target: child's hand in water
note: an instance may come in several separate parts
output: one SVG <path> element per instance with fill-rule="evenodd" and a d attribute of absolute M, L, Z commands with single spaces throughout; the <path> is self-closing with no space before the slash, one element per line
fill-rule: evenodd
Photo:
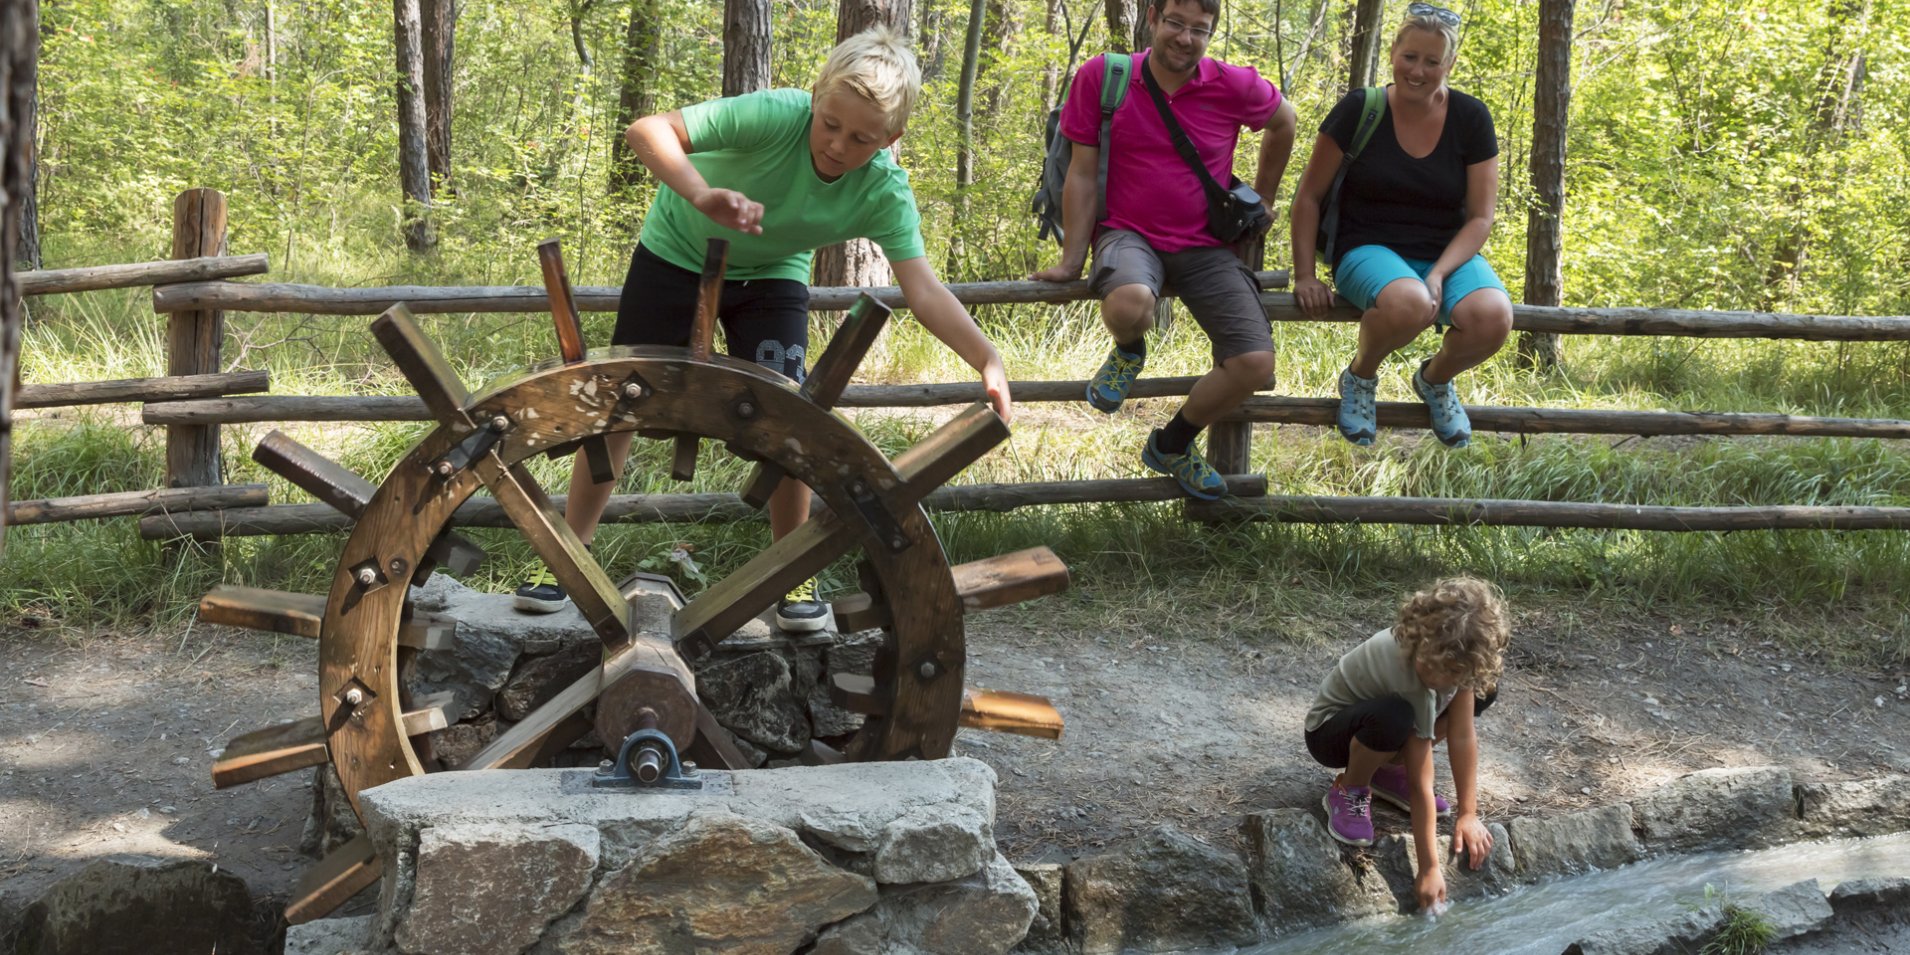
<path fill-rule="evenodd" d="M 1454 856 L 1466 853 L 1468 869 L 1479 870 L 1490 855 L 1493 847 L 1493 837 L 1475 813 L 1464 813 L 1455 818 L 1451 845 Z"/>
<path fill-rule="evenodd" d="M 1428 914 L 1437 915 L 1444 912 L 1447 906 L 1447 891 L 1443 874 L 1438 866 L 1430 866 L 1420 872 L 1415 879 L 1415 893 L 1420 910 Z"/>

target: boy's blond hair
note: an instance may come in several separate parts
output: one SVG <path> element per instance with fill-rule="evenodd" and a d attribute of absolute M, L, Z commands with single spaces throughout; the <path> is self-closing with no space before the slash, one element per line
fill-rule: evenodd
<path fill-rule="evenodd" d="M 878 26 L 849 37 L 831 51 L 815 83 L 813 97 L 820 99 L 842 89 L 850 90 L 881 110 L 887 119 L 887 133 L 898 134 L 905 126 L 921 88 L 921 74 L 915 57 L 903 36 L 887 26 Z"/>
<path fill-rule="evenodd" d="M 1392 634 L 1409 663 L 1420 661 L 1459 678 L 1459 685 L 1483 696 L 1495 692 L 1503 670 L 1503 653 L 1510 635 L 1502 596 L 1494 585 L 1472 577 L 1456 577 L 1439 580 L 1429 589 L 1415 593 L 1402 604 Z"/>

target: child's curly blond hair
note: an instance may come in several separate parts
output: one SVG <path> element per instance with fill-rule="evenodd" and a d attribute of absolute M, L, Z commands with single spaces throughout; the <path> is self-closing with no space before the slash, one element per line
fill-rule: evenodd
<path fill-rule="evenodd" d="M 1392 634 L 1409 663 L 1420 661 L 1459 678 L 1459 685 L 1483 696 L 1495 692 L 1503 670 L 1503 653 L 1510 636 L 1502 595 L 1494 585 L 1476 578 L 1464 576 L 1438 580 L 1431 588 L 1417 592 L 1402 604 Z"/>

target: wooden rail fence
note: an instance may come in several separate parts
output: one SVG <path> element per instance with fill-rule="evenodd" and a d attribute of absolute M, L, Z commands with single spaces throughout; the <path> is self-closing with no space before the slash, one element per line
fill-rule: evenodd
<path fill-rule="evenodd" d="M 269 271 L 265 255 L 227 256 L 224 196 L 211 189 L 191 189 L 176 200 L 173 261 L 25 273 L 21 282 L 27 296 L 151 285 L 154 311 L 168 316 L 168 376 L 89 383 L 25 385 L 18 406 L 40 408 L 108 402 L 142 402 L 142 422 L 167 428 L 166 489 L 12 503 L 9 524 L 141 514 L 140 533 L 149 538 L 237 536 L 335 531 L 349 521 L 327 505 L 265 503 L 263 486 L 223 487 L 218 458 L 218 428 L 225 423 L 430 420 L 419 397 L 271 395 L 265 371 L 219 371 L 226 312 L 290 312 L 312 315 L 365 316 L 403 301 L 413 313 L 547 314 L 550 302 L 543 287 L 331 287 L 227 281 Z M 1910 529 L 1910 507 L 1739 506 L 1667 507 L 1638 504 L 1375 497 L 1269 496 L 1266 477 L 1249 473 L 1252 425 L 1263 422 L 1332 426 L 1334 399 L 1262 395 L 1253 398 L 1209 430 L 1208 459 L 1229 478 L 1230 500 L 1187 504 L 1190 519 L 1585 527 L 1685 531 L 1795 528 Z M 1869 342 L 1910 342 L 1910 318 L 1624 308 L 1514 307 L 1515 330 L 1569 334 Z M 1475 430 L 1510 434 L 1761 435 L 1910 439 L 1910 421 L 1771 414 L 1468 406 Z M 924 504 L 938 510 L 1003 510 L 1039 504 L 1165 501 L 1181 496 L 1169 478 L 1146 478 L 958 486 L 938 490 Z M 606 521 L 733 521 L 759 513 L 735 493 L 613 496 Z M 969 404 L 983 397 L 978 382 L 849 386 L 837 407 L 903 408 Z M 1085 283 L 1000 282 L 952 284 L 956 297 L 968 305 L 1076 302 L 1088 297 Z M 1017 403 L 1081 401 L 1083 381 L 1012 382 Z M 1381 402 L 1378 422 L 1385 427 L 1427 427 L 1427 410 L 1418 403 Z M 1186 396 L 1196 378 L 1141 378 L 1130 394 L 1136 398 Z M 479 497 L 458 511 L 455 523 L 498 527 L 507 522 L 495 501 Z M 578 287 L 574 304 L 581 311 L 615 311 L 619 288 Z M 1311 321 L 1284 292 L 1268 291 L 1261 300 L 1272 321 Z M 861 289 L 814 288 L 812 309 L 846 309 Z M 890 307 L 905 307 L 898 288 L 867 290 Z M 1262 288 L 1285 287 L 1285 271 L 1259 272 Z M 1356 323 L 1358 311 L 1341 305 L 1323 320 Z"/>

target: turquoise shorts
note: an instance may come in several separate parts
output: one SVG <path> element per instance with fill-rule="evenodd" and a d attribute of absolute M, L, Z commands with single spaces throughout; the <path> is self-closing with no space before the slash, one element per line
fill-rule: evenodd
<path fill-rule="evenodd" d="M 1370 309 L 1383 289 L 1398 279 L 1423 279 L 1435 263 L 1430 260 L 1408 259 L 1381 245 L 1363 245 L 1350 250 L 1341 260 L 1334 274 L 1336 290 L 1339 295 L 1361 310 Z M 1450 326 L 1452 309 L 1467 296 L 1482 289 L 1495 289 L 1506 293 L 1504 284 L 1481 255 L 1475 255 L 1446 278 L 1442 288 L 1442 299 L 1436 321 L 1441 329 Z"/>

